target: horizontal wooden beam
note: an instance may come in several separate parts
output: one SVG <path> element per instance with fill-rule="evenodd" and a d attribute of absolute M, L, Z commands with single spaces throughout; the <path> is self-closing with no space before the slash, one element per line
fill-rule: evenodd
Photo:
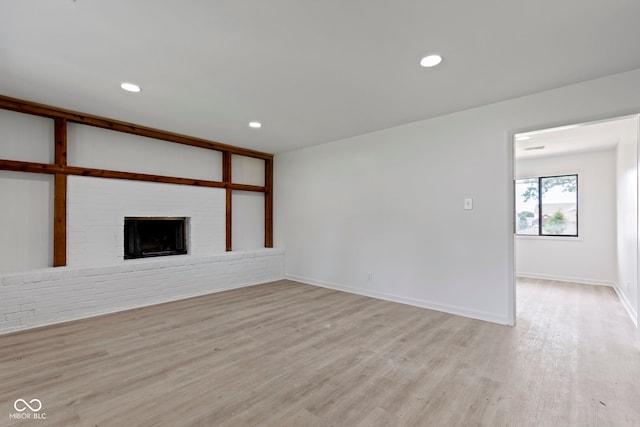
<path fill-rule="evenodd" d="M 181 144 L 230 153 L 267 160 L 273 158 L 272 154 L 241 148 L 217 142 L 188 136 L 129 123 L 63 109 L 33 102 L 21 100 L 0 95 L 0 109 L 4 109 L 43 117 L 65 119 L 69 122 L 77 123 L 110 130 L 168 141 Z"/>
<path fill-rule="evenodd" d="M 227 188 L 233 190 L 260 192 L 266 192 L 266 187 L 260 186 L 241 184 L 227 183 L 216 181 L 203 180 L 156 175 L 129 172 L 98 169 L 61 165 L 29 162 L 0 159 L 0 170 L 22 172 L 46 174 L 59 174 L 94 177 L 143 181 L 184 185 L 219 188 Z"/>
<path fill-rule="evenodd" d="M 60 174 L 95 177 L 153 182 L 206 187 L 224 188 L 225 184 L 217 181 L 213 181 L 174 177 L 117 171 L 87 168 L 72 166 L 63 166 L 59 165 L 28 162 L 7 160 L 0 160 L 0 170 L 49 174 Z"/>
<path fill-rule="evenodd" d="M 241 184 L 235 184 L 231 183 L 226 185 L 226 187 L 232 190 L 246 191 L 259 192 L 266 192 L 266 187 L 260 186 L 249 185 Z"/>

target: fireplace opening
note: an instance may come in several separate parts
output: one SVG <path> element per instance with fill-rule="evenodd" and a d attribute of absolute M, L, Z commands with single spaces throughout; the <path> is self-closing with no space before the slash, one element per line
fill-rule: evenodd
<path fill-rule="evenodd" d="M 187 254 L 186 228 L 187 218 L 183 217 L 125 217 L 124 236 L 124 259 L 130 259 L 174 255 L 180 255 Z"/>

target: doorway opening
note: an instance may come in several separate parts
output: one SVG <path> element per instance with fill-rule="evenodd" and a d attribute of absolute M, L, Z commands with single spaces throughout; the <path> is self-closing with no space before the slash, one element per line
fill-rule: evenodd
<path fill-rule="evenodd" d="M 637 325 L 639 300 L 638 285 L 638 141 L 640 114 L 518 133 L 513 137 L 514 167 L 514 257 L 515 287 L 522 280 L 542 280 L 568 282 L 577 284 L 610 286 L 614 289 L 630 316 Z"/>

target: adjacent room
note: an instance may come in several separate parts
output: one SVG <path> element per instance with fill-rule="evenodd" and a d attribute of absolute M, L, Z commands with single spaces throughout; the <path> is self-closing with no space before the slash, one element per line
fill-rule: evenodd
<path fill-rule="evenodd" d="M 639 115 L 632 115 L 604 120 L 525 132 L 515 135 L 514 149 L 515 203 L 515 231 L 516 276 L 520 279 L 536 279 L 604 286 L 617 294 L 632 320 L 637 325 L 637 293 L 638 233 L 637 227 L 638 177 L 637 172 Z"/>
<path fill-rule="evenodd" d="M 529 426 L 640 425 L 640 353 L 638 271 L 638 150 L 640 126 L 640 51 L 631 47 L 640 37 L 640 4 L 628 0 L 519 3 L 380 1 L 371 2 L 217 1 L 213 2 L 56 0 L 44 2 L 10 0 L 0 3 L 0 426 Z"/>

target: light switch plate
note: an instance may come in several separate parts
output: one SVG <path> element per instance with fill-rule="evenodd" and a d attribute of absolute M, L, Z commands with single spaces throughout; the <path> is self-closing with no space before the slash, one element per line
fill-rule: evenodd
<path fill-rule="evenodd" d="M 465 210 L 469 210 L 473 209 L 473 202 L 472 198 L 465 198 L 464 201 L 464 208 Z"/>

